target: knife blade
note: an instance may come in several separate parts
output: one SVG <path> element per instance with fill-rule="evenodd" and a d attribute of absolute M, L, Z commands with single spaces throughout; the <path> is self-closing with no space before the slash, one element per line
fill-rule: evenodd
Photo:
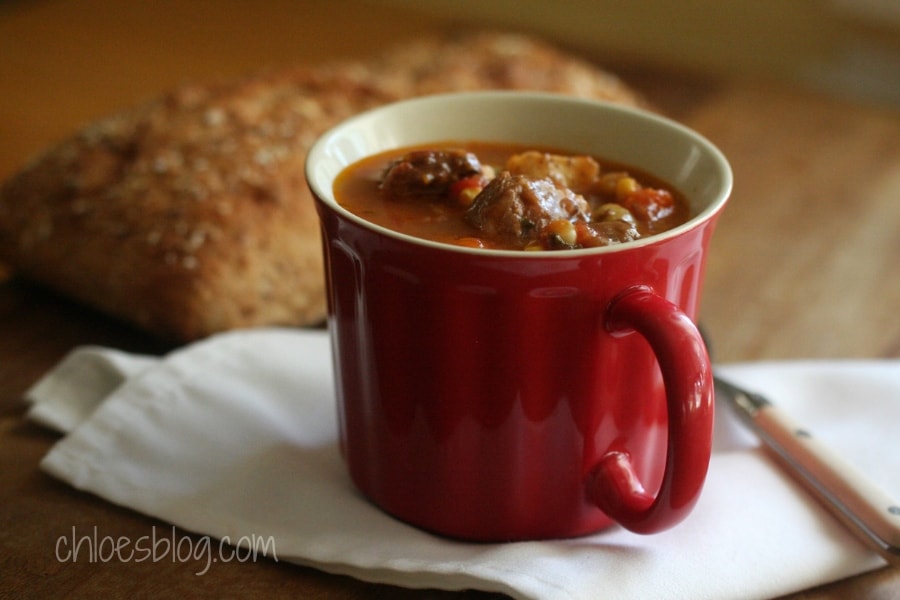
<path fill-rule="evenodd" d="M 852 465 L 798 424 L 766 397 L 716 376 L 714 380 L 716 396 L 730 404 L 740 418 L 775 455 L 782 467 L 808 490 L 865 544 L 876 551 L 892 564 L 900 564 L 900 503 L 860 472 Z"/>

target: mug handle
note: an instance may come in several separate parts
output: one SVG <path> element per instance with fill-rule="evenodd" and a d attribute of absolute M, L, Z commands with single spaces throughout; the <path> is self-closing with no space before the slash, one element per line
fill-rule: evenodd
<path fill-rule="evenodd" d="M 646 492 L 636 473 L 629 453 L 625 451 L 611 451 L 604 455 L 593 469 L 587 482 L 588 498 L 608 516 L 627 529 L 642 534 L 659 532 L 676 524 L 686 517 L 698 499 L 705 480 L 711 454 L 714 411 L 714 393 L 712 371 L 707 350 L 697 327 L 679 307 L 645 287 L 636 287 L 623 292 L 608 307 L 605 324 L 607 330 L 615 336 L 635 331 L 646 339 L 656 356 L 665 386 L 668 417 L 668 437 L 665 469 L 661 486 L 655 497 Z"/>

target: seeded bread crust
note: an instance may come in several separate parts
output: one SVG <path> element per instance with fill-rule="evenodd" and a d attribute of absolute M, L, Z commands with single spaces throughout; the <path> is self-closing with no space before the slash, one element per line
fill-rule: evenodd
<path fill-rule="evenodd" d="M 184 343 L 226 330 L 267 325 L 307 326 L 322 322 L 327 311 L 317 217 L 304 176 L 305 153 L 319 134 L 350 115 L 395 100 L 444 91 L 487 89 L 544 90 L 640 106 L 641 98 L 613 75 L 535 39 L 519 35 L 481 32 L 465 36 L 409 41 L 366 61 L 334 63 L 256 74 L 235 82 L 186 85 L 147 103 L 92 123 L 29 163 L 0 187 L 0 258 L 24 276 L 161 337 Z"/>

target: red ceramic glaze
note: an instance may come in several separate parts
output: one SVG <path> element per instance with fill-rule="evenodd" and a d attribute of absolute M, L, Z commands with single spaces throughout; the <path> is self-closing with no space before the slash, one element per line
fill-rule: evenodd
<path fill-rule="evenodd" d="M 708 355 L 694 323 L 710 236 L 721 204 L 673 233 L 597 251 L 497 252 L 426 243 L 374 227 L 336 207 L 320 184 L 312 181 L 323 232 L 339 414 L 341 448 L 354 483 L 369 499 L 387 512 L 418 527 L 451 537 L 490 541 L 580 536 L 617 523 L 642 534 L 660 531 L 681 521 L 696 504 L 710 459 L 713 418 L 712 379 Z"/>

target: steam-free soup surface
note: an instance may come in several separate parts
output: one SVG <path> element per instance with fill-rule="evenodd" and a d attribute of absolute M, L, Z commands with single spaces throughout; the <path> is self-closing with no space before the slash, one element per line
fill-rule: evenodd
<path fill-rule="evenodd" d="M 675 189 L 645 173 L 592 156 L 568 154 L 557 150 L 508 144 L 477 142 L 447 142 L 392 150 L 366 158 L 347 167 L 334 182 L 336 202 L 362 218 L 392 230 L 425 239 L 471 247 L 514 250 L 559 250 L 596 247 L 625 243 L 671 229 L 690 218 L 686 200 Z"/>

